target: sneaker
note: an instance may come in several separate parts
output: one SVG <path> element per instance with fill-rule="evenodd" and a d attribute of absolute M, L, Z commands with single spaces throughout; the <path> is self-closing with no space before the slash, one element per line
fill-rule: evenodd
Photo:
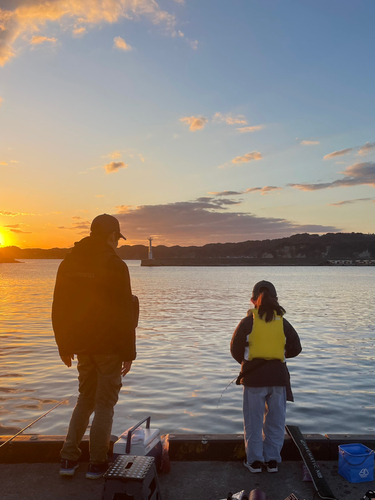
<path fill-rule="evenodd" d="M 267 466 L 267 471 L 270 473 L 274 473 L 278 472 L 278 465 L 276 460 L 269 460 L 271 461 L 265 462 L 266 468 Z"/>
<path fill-rule="evenodd" d="M 262 463 L 259 461 L 255 461 L 250 464 L 246 461 L 245 460 L 244 465 L 245 467 L 253 473 L 261 473 L 262 471 Z"/>
<path fill-rule="evenodd" d="M 108 462 L 103 462 L 105 463 L 98 464 L 94 464 L 90 463 L 88 467 L 88 470 L 86 474 L 86 478 L 91 479 L 98 479 L 102 477 L 105 473 L 107 470 L 109 466 Z"/>
<path fill-rule="evenodd" d="M 73 461 L 65 459 L 62 459 L 61 461 L 59 474 L 61 475 L 59 476 L 72 476 L 75 474 L 75 470 L 77 469 L 79 465 L 78 461 Z"/>

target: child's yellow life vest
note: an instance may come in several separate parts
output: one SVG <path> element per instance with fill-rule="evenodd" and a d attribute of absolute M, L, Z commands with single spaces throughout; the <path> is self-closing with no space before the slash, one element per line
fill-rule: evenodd
<path fill-rule="evenodd" d="M 252 313 L 253 317 L 253 326 L 252 331 L 248 336 L 248 343 L 249 343 L 247 360 L 251 360 L 255 358 L 269 359 L 278 359 L 285 362 L 285 350 L 286 338 L 284 332 L 282 316 L 275 315 L 275 319 L 269 322 L 267 322 L 259 317 L 258 310 L 253 308 L 249 313 Z"/>

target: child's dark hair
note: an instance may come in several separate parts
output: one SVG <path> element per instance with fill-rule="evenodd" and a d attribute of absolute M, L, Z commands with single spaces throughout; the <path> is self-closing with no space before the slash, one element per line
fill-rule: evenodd
<path fill-rule="evenodd" d="M 259 310 L 258 311 L 259 317 L 267 322 L 271 322 L 275 317 L 275 312 L 278 316 L 282 316 L 286 312 L 284 308 L 278 303 L 277 297 L 272 296 L 269 292 L 268 288 L 263 287 L 260 289 L 260 293 L 257 297 L 253 297 L 255 307 Z"/>

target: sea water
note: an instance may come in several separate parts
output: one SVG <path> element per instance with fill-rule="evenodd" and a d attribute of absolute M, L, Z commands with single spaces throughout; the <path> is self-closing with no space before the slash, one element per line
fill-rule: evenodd
<path fill-rule="evenodd" d="M 242 433 L 242 388 L 233 384 L 224 389 L 239 372 L 239 366 L 230 356 L 229 347 L 231 336 L 238 323 L 246 314 L 253 284 L 262 279 L 271 280 L 277 288 L 280 302 L 287 311 L 286 317 L 299 333 L 303 349 L 299 356 L 288 361 L 295 401 L 287 404 L 287 423 L 300 426 L 303 433 L 374 433 L 375 385 L 375 327 L 374 314 L 375 292 L 375 267 L 141 267 L 139 261 L 128 261 L 133 291 L 140 299 L 140 319 L 137 331 L 137 357 L 130 372 L 126 375 L 115 412 L 113 432 L 118 434 L 146 416 L 151 414 L 151 423 L 163 433 Z M 68 369 L 60 360 L 53 335 L 50 316 L 55 277 L 60 260 L 27 260 L 21 264 L 0 264 L 0 434 L 13 434 L 65 398 L 70 399 L 30 428 L 27 432 L 65 435 L 77 394 L 76 362 Z"/>

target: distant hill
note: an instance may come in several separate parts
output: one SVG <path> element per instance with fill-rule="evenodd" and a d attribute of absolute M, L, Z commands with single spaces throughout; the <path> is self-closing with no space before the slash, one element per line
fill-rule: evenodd
<path fill-rule="evenodd" d="M 219 243 L 188 247 L 176 246 L 169 247 L 160 245 L 153 248 L 153 256 L 158 259 L 183 258 L 222 258 L 229 257 L 236 258 L 243 257 L 260 259 L 285 258 L 293 258 L 313 260 L 360 259 L 375 259 L 375 234 L 351 233 L 329 233 L 322 235 L 303 233 L 279 239 L 256 241 L 246 241 L 238 243 Z M 0 263 L 7 259 L 63 259 L 70 249 L 66 248 L 38 249 L 21 249 L 15 246 L 0 248 Z M 146 245 L 124 245 L 117 250 L 118 255 L 125 260 L 136 260 L 147 259 L 148 249 Z"/>

